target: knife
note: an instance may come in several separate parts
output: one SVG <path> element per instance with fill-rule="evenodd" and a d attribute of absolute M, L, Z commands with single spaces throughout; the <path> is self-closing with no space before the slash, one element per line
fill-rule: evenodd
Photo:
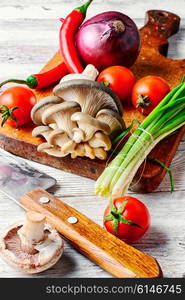
<path fill-rule="evenodd" d="M 44 214 L 48 223 L 49 223 L 80 252 L 104 269 L 116 277 L 125 278 L 151 278 L 162 277 L 162 272 L 157 260 L 146 254 L 127 244 L 108 232 L 78 211 L 47 192 L 45 190 L 56 184 L 55 179 L 31 167 L 22 159 L 13 156 L 3 150 L 0 150 L 0 189 L 2 193 L 6 194 L 9 198 L 17 203 L 26 210 L 33 210 Z"/>

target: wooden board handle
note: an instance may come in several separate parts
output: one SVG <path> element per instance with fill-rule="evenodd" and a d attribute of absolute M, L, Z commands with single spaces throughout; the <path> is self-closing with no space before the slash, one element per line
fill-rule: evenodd
<path fill-rule="evenodd" d="M 106 231 L 101 227 L 75 209 L 43 190 L 41 189 L 36 189 L 22 197 L 20 201 L 25 208 L 29 210 L 34 210 L 43 213 L 46 217 L 48 223 L 49 223 L 59 232 L 75 246 L 78 250 L 104 269 L 116 277 L 123 277 L 127 278 L 131 277 L 146 278 L 152 278 L 161 277 L 162 275 L 160 267 L 154 258 L 144 253 L 125 243 Z M 76 217 L 77 222 L 72 225 L 69 220 L 75 221 Z"/>
<path fill-rule="evenodd" d="M 150 10 L 146 12 L 145 21 L 145 29 L 147 26 L 150 30 L 150 35 L 159 37 L 165 39 L 169 38 L 169 37 L 178 32 L 180 23 L 180 17 L 177 15 L 167 11 L 161 10 Z"/>
<path fill-rule="evenodd" d="M 142 42 L 145 46 L 145 47 L 152 48 L 156 49 L 158 52 L 164 56 L 167 56 L 168 48 L 169 43 L 168 43 L 167 39 L 171 36 L 177 32 L 178 32 L 180 23 L 180 17 L 170 12 L 162 10 L 150 10 L 146 12 L 145 22 L 145 26 L 142 28 L 140 30 Z M 150 49 L 148 49 L 149 53 Z"/>

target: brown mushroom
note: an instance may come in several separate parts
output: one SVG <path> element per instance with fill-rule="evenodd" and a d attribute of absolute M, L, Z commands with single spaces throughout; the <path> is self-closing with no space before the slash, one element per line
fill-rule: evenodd
<path fill-rule="evenodd" d="M 101 131 L 106 134 L 110 134 L 110 126 L 94 118 L 87 114 L 82 112 L 77 112 L 79 113 L 75 113 L 71 116 L 71 120 L 76 122 L 77 123 L 79 128 L 84 132 L 85 137 L 83 140 L 83 141 L 87 141 L 91 139 L 96 131 Z M 79 134 L 76 130 L 75 135 L 75 140 L 77 140 L 77 134 Z M 81 133 L 80 134 L 80 138 L 78 139 L 81 139 Z"/>
<path fill-rule="evenodd" d="M 4 259 L 11 265 L 15 267 L 24 272 L 32 274 L 44 271 L 53 266 L 60 258 L 63 252 L 64 247 L 64 243 L 62 239 L 58 233 L 51 227 L 47 224 L 45 224 L 45 218 L 42 214 L 32 211 L 28 211 L 26 215 L 26 221 L 24 224 L 20 222 L 9 227 L 0 238 L 0 252 Z"/>

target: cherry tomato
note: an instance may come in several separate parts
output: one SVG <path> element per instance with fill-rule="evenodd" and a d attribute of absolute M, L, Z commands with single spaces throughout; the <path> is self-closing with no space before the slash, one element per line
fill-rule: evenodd
<path fill-rule="evenodd" d="M 105 210 L 104 215 L 104 226 L 106 230 L 126 242 L 132 242 L 136 241 L 141 238 L 148 229 L 150 225 L 150 215 L 148 210 L 144 203 L 137 199 L 133 197 L 125 196 L 121 196 L 123 197 L 116 198 L 112 200 Z"/>
<path fill-rule="evenodd" d="M 145 115 L 148 115 L 170 91 L 170 88 L 168 84 L 163 78 L 157 76 L 153 76 L 151 75 L 142 78 L 136 82 L 133 88 L 132 93 L 132 103 L 134 107 Z"/>
<path fill-rule="evenodd" d="M 30 114 L 31 110 L 35 104 L 36 102 L 36 98 L 33 92 L 29 89 L 25 87 L 19 86 L 15 86 L 9 88 L 3 92 L 0 96 L 0 110 L 2 118 L 2 126 L 6 121 L 10 126 L 15 127 L 21 126 L 24 124 L 28 123 L 31 119 Z"/>
<path fill-rule="evenodd" d="M 121 101 L 127 100 L 131 95 L 132 89 L 134 85 L 136 80 L 134 75 L 131 70 L 122 66 L 113 66 L 107 68 L 99 74 L 98 78 L 97 79 L 98 82 L 102 82 L 110 87 L 117 95 Z"/>

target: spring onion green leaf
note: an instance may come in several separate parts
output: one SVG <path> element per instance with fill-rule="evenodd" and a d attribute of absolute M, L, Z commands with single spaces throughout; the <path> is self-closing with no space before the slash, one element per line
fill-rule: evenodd
<path fill-rule="evenodd" d="M 174 181 L 171 169 L 168 167 L 163 163 L 159 160 L 155 158 L 149 157 L 147 159 L 157 163 L 168 172 L 170 181 L 171 189 L 171 193 L 174 192 Z"/>

